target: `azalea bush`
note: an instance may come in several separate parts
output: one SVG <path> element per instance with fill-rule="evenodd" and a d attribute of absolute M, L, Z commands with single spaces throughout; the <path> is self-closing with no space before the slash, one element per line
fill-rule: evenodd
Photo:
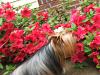
<path fill-rule="evenodd" d="M 7 4 L 1 4 L 0 9 L 0 69 L 3 69 L 3 65 L 6 65 L 6 71 L 8 71 L 3 74 L 6 75 L 12 71 L 15 67 L 16 66 L 12 64 L 18 64 L 22 62 L 27 59 L 33 55 L 43 46 L 48 42 L 48 36 L 54 33 L 54 31 L 60 27 L 60 31 L 62 29 L 66 29 L 67 31 L 71 31 L 76 37 L 77 42 L 76 47 L 76 54 L 72 56 L 71 61 L 77 64 L 84 64 L 87 60 L 91 61 L 95 63 L 97 68 L 100 68 L 100 28 L 99 23 L 100 25 L 100 7 L 98 7 L 93 4 L 88 4 L 79 9 L 75 9 L 71 11 L 70 19 L 66 15 L 62 15 L 65 16 L 65 20 L 64 23 L 59 23 L 59 15 L 49 18 L 51 17 L 48 13 L 48 12 L 41 11 L 37 12 L 36 13 L 34 9 L 29 9 L 29 7 L 27 6 L 20 8 L 13 8 L 13 6 L 9 3 L 5 3 Z M 67 22 L 65 24 L 65 21 L 69 21 Z M 8 63 L 9 64 L 9 63 L 11 64 L 7 66 Z M 61 14 L 60 18 L 62 16 Z M 67 18 L 68 20 L 66 20 Z"/>
<path fill-rule="evenodd" d="M 44 45 L 46 44 L 48 40 L 47 39 L 47 34 L 51 34 L 53 31 L 51 29 L 49 24 L 45 22 L 48 20 L 48 13 L 46 12 L 39 12 L 35 14 L 34 13 L 33 14 L 34 10 L 30 9 L 27 7 L 26 6 L 20 9 L 22 10 L 18 11 L 17 12 L 16 8 L 12 8 L 14 7 L 9 4 L 11 3 L 7 3 L 5 4 L 1 4 L 0 11 L 0 63 L 19 63 L 25 61 L 23 60 L 29 57 L 33 54 Z"/>
<path fill-rule="evenodd" d="M 83 8 L 81 9 L 83 10 L 77 10 L 75 9 L 72 11 L 70 20 L 71 28 L 68 28 L 68 30 L 72 31 L 74 35 L 75 33 L 77 41 L 76 48 L 76 54 L 72 56 L 72 61 L 75 63 L 83 63 L 88 60 L 89 61 L 91 61 L 95 63 L 96 64 L 96 68 L 100 69 L 100 7 L 96 7 L 94 4 L 90 4 L 90 5 Z"/>

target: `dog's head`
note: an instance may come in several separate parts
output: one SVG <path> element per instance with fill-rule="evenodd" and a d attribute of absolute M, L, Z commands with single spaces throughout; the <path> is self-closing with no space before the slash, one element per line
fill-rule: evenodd
<path fill-rule="evenodd" d="M 64 31 L 64 32 L 53 34 L 55 35 L 50 36 L 51 44 L 53 47 L 55 52 L 60 58 L 64 58 L 65 59 L 71 57 L 75 52 L 75 46 L 76 40 L 74 35 L 70 32 L 68 32 Z"/>

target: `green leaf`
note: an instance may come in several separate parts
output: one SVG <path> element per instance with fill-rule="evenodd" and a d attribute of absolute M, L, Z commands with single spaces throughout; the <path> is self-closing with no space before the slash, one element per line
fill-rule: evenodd
<path fill-rule="evenodd" d="M 97 58 L 100 59 L 100 55 L 97 55 Z"/>
<path fill-rule="evenodd" d="M 75 64 L 75 68 L 81 69 L 88 66 L 89 65 L 85 62 L 81 62 L 83 63 L 77 63 Z"/>
<path fill-rule="evenodd" d="M 9 75 L 9 71 L 7 71 L 2 74 L 4 75 Z"/>
<path fill-rule="evenodd" d="M 3 38 L 6 32 L 5 31 L 1 31 L 0 34 L 0 39 Z"/>
<path fill-rule="evenodd" d="M 99 69 L 100 69 L 100 65 L 96 65 L 96 68 Z"/>
<path fill-rule="evenodd" d="M 1 19 L 0 17 L 0 27 L 2 25 L 3 21 L 2 17 Z"/>
<path fill-rule="evenodd" d="M 3 65 L 1 63 L 0 65 L 0 69 L 3 69 Z"/>
<path fill-rule="evenodd" d="M 86 19 L 81 22 L 87 22 L 89 19 L 87 17 Z"/>
<path fill-rule="evenodd" d="M 93 41 L 94 37 L 94 34 L 90 33 L 87 33 L 89 34 L 84 37 L 87 38 L 83 41 L 84 45 L 90 45 L 90 42 Z"/>
<path fill-rule="evenodd" d="M 71 26 L 72 30 L 77 30 L 77 27 L 73 22 Z"/>
<path fill-rule="evenodd" d="M 84 52 L 88 54 L 92 53 L 91 52 L 91 48 L 85 46 L 84 48 Z"/>

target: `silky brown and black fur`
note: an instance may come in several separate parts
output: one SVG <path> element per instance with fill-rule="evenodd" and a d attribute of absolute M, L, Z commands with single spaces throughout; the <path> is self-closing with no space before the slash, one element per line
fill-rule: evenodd
<path fill-rule="evenodd" d="M 74 36 L 70 33 L 65 32 L 63 33 L 51 36 L 50 38 L 50 42 L 39 50 L 39 51 L 28 60 L 21 65 L 16 69 L 15 70 L 11 75 L 65 75 L 65 69 L 64 71 L 65 66 L 64 68 L 66 62 L 66 58 L 70 57 L 75 51 L 74 49 L 75 47 L 75 40 Z"/>

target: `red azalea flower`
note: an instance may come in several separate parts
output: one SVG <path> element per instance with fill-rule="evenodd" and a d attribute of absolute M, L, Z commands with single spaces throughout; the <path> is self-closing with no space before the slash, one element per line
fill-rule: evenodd
<path fill-rule="evenodd" d="M 96 14 L 100 14 L 100 7 L 96 8 L 95 7 Z"/>
<path fill-rule="evenodd" d="M 0 17 L 2 17 L 4 13 L 4 9 L 0 8 Z"/>
<path fill-rule="evenodd" d="M 31 16 L 31 12 L 33 12 L 28 8 L 26 7 L 22 10 L 21 11 L 21 12 L 22 17 L 26 18 L 24 17 L 29 18 Z"/>
<path fill-rule="evenodd" d="M 97 58 L 93 58 L 93 62 L 97 64 L 99 64 L 99 59 Z"/>
<path fill-rule="evenodd" d="M 22 62 L 24 59 L 26 55 L 25 53 L 19 52 L 16 56 L 13 61 L 15 63 Z"/>
<path fill-rule="evenodd" d="M 22 39 L 22 37 L 24 33 L 24 31 L 22 30 L 15 30 L 10 34 L 9 38 L 11 42 L 14 42 L 18 39 Z"/>
<path fill-rule="evenodd" d="M 87 12 L 85 13 L 90 12 L 90 10 L 94 10 L 94 6 L 95 5 L 91 4 L 90 5 L 84 8 L 84 12 Z"/>
<path fill-rule="evenodd" d="M 40 29 L 40 25 L 39 22 L 36 22 L 34 25 L 34 30 L 36 30 Z"/>
<path fill-rule="evenodd" d="M 90 44 L 90 47 L 94 49 L 95 47 L 98 51 L 100 44 L 100 34 L 99 36 L 100 33 L 98 31 L 94 39 Z"/>
<path fill-rule="evenodd" d="M 36 15 L 38 15 L 38 20 L 44 20 L 44 21 L 48 20 L 48 12 L 47 12 L 41 11 L 43 12 L 40 12 Z"/>
<path fill-rule="evenodd" d="M 71 24 L 69 23 L 65 24 L 58 24 L 53 27 L 57 29 L 60 27 L 69 28 L 71 27 Z"/>
<path fill-rule="evenodd" d="M 92 52 L 89 56 L 91 58 L 96 58 L 97 56 L 98 54 L 99 56 L 99 52 L 95 51 L 96 52 Z"/>
<path fill-rule="evenodd" d="M 88 57 L 86 57 L 84 52 L 79 52 L 77 53 L 71 57 L 71 61 L 75 63 L 79 62 L 80 63 L 84 62 L 87 58 Z"/>
<path fill-rule="evenodd" d="M 84 46 L 83 43 L 77 43 L 76 46 L 76 52 L 79 52 L 84 50 Z"/>
<path fill-rule="evenodd" d="M 12 43 L 12 48 L 17 48 L 15 49 L 23 48 L 24 47 L 23 40 L 24 39 L 15 39 L 17 40 Z"/>
<path fill-rule="evenodd" d="M 80 26 L 79 26 L 77 30 L 78 31 L 76 31 L 73 33 L 77 36 L 77 40 L 83 39 L 87 32 L 85 28 Z"/>
<path fill-rule="evenodd" d="M 7 21 L 10 21 L 15 20 L 15 11 L 11 10 L 6 10 L 5 15 L 4 15 Z"/>
<path fill-rule="evenodd" d="M 31 54 L 35 52 L 33 43 L 30 43 L 25 45 L 27 46 L 21 50 L 28 54 Z"/>
<path fill-rule="evenodd" d="M 81 15 L 80 17 L 80 12 L 77 10 L 75 13 L 71 14 L 71 17 L 70 22 L 72 23 L 74 23 L 78 26 L 82 24 L 80 23 L 84 23 L 82 21 L 86 19 L 86 16 L 85 15 Z"/>
<path fill-rule="evenodd" d="M 91 19 L 95 22 L 94 23 L 98 24 L 96 23 L 100 24 L 100 14 L 95 14 L 93 18 Z"/>
<path fill-rule="evenodd" d="M 44 21 L 48 20 L 48 12 L 44 12 L 42 13 L 43 19 Z"/>
<path fill-rule="evenodd" d="M 46 33 L 53 33 L 53 30 L 51 29 L 49 24 L 43 24 L 42 27 L 42 31 Z"/>
<path fill-rule="evenodd" d="M 9 29 L 10 30 L 14 29 L 14 24 L 11 22 L 4 22 L 2 26 L 2 29 L 7 30 Z"/>
<path fill-rule="evenodd" d="M 2 6 L 4 9 L 12 8 L 11 4 L 8 2 L 7 3 L 3 3 Z"/>

